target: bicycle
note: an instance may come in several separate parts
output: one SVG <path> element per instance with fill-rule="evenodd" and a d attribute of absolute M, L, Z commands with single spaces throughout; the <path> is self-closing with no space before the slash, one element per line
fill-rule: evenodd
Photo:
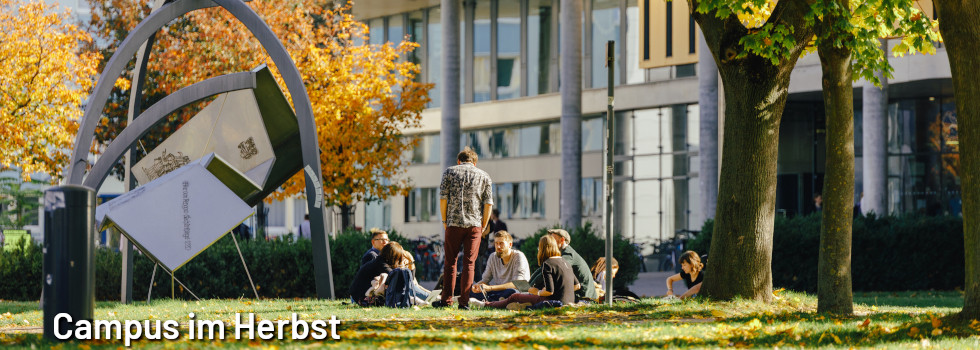
<path fill-rule="evenodd" d="M 442 252 L 444 251 L 442 242 L 438 240 L 438 234 L 427 237 L 419 237 L 416 241 L 414 249 L 414 253 L 417 264 L 418 273 L 416 274 L 423 280 L 431 281 L 438 279 L 443 267 L 443 262 L 441 258 Z"/>
<path fill-rule="evenodd" d="M 658 271 L 669 271 L 680 272 L 680 263 L 678 260 L 685 251 L 686 242 L 701 232 L 701 231 L 684 229 L 675 230 L 674 238 L 666 242 L 662 242 L 657 248 L 658 254 L 665 254 L 658 267 Z"/>
<path fill-rule="evenodd" d="M 634 242 L 630 244 L 633 246 L 634 255 L 640 260 L 640 272 L 647 272 L 646 261 L 645 263 L 646 258 L 643 252 L 645 244 L 646 246 L 650 242 Z"/>

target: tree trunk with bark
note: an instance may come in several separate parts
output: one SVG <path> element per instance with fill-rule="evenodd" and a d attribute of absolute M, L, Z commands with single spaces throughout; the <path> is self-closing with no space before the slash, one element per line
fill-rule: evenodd
<path fill-rule="evenodd" d="M 709 262 L 701 292 L 708 297 L 725 300 L 739 297 L 768 302 L 772 300 L 772 240 L 775 209 L 776 180 L 779 126 L 787 98 L 790 75 L 801 53 L 813 34 L 812 28 L 803 17 L 810 10 L 804 2 L 778 2 L 769 21 L 793 28 L 795 43 L 786 56 L 774 64 L 768 59 L 750 53 L 745 57 L 738 57 L 745 49 L 738 41 L 749 32 L 735 17 L 717 18 L 715 12 L 695 13 L 699 1 L 691 0 L 689 4 L 717 64 L 724 85 L 725 107 L 724 137 L 715 222 L 709 254 Z"/>
<path fill-rule="evenodd" d="M 960 166 L 959 171 L 963 204 L 965 263 L 965 290 L 964 305 L 959 318 L 967 321 L 980 318 L 980 187 L 980 117 L 980 87 L 977 83 L 980 78 L 980 40 L 980 1 L 972 0 L 935 0 L 934 3 L 940 15 L 939 28 L 944 39 L 951 69 L 957 113 Z"/>
<path fill-rule="evenodd" d="M 851 51 L 846 45 L 835 47 L 834 42 L 848 42 L 850 33 L 834 31 L 835 23 L 850 17 L 848 11 L 833 15 L 825 15 L 822 27 L 832 31 L 827 34 L 829 40 L 822 40 L 818 48 L 822 71 L 822 84 L 827 126 L 826 174 L 824 178 L 823 207 L 818 266 L 818 312 L 848 315 L 853 314 L 851 267 L 851 251 L 854 195 L 854 124 Z M 848 9 L 847 0 L 837 0 L 842 9 Z"/>

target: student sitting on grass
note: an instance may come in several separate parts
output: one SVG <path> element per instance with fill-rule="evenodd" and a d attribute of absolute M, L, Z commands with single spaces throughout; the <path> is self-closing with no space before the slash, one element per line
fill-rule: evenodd
<path fill-rule="evenodd" d="M 424 302 L 430 296 L 431 292 L 420 286 L 414 274 L 415 268 L 415 263 L 413 254 L 403 249 L 402 255 L 398 262 L 392 268 L 404 268 L 411 272 L 412 278 L 412 283 L 411 288 L 414 293 L 414 296 Z"/>
<path fill-rule="evenodd" d="M 689 290 L 679 297 L 682 299 L 694 296 L 698 293 L 702 285 L 704 268 L 699 255 L 693 251 L 685 251 L 680 258 L 682 272 L 671 276 L 666 279 L 667 289 L 667 296 L 674 296 L 672 285 L 675 281 L 683 280 Z"/>
<path fill-rule="evenodd" d="M 356 304 L 367 306 L 367 302 L 365 299 L 365 294 L 372 286 L 372 280 L 381 275 L 391 273 L 392 267 L 399 263 L 405 253 L 405 251 L 398 242 L 389 242 L 381 249 L 378 257 L 370 262 L 360 267 L 354 278 L 349 290 L 352 301 Z"/>
<path fill-rule="evenodd" d="M 484 301 L 498 301 L 518 292 L 513 281 L 518 280 L 528 281 L 530 275 L 529 264 L 524 254 L 520 250 L 512 249 L 513 238 L 507 231 L 501 230 L 494 233 L 494 239 L 495 252 L 490 254 L 481 280 L 472 287 L 473 298 Z"/>
<path fill-rule="evenodd" d="M 562 254 L 557 242 L 551 235 L 545 235 L 540 239 L 537 260 L 541 268 L 542 274 L 538 282 L 526 293 L 514 293 L 505 300 L 484 303 L 486 307 L 497 308 L 505 308 L 513 310 L 522 310 L 528 306 L 551 300 L 560 301 L 564 306 L 575 302 L 574 292 L 579 282 L 569 264 L 562 258 Z"/>

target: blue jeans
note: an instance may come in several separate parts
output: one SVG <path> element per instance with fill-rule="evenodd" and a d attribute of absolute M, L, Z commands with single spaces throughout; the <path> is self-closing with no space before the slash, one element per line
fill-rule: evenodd
<path fill-rule="evenodd" d="M 471 294 L 473 298 L 478 300 L 485 301 L 497 301 L 501 299 L 507 299 L 510 295 L 520 292 L 516 289 L 507 289 L 503 290 L 486 292 L 487 298 L 490 300 L 484 300 L 484 297 L 483 293 L 473 293 Z"/>
<path fill-rule="evenodd" d="M 413 281 L 411 287 L 413 292 L 415 296 L 423 300 L 429 299 L 430 293 L 425 291 L 424 289 L 419 286 L 417 282 Z"/>

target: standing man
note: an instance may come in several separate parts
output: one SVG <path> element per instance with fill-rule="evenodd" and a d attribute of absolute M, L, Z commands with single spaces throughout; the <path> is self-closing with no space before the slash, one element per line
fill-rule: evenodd
<path fill-rule="evenodd" d="M 390 241 L 388 235 L 385 231 L 380 230 L 376 230 L 372 232 L 371 243 L 372 247 L 362 255 L 360 262 L 360 266 L 364 266 L 365 264 L 369 263 L 379 256 L 382 248 Z"/>
<path fill-rule="evenodd" d="M 474 276 L 474 267 L 482 237 L 487 235 L 490 216 L 493 203 L 490 177 L 486 172 L 476 167 L 477 155 L 472 149 L 466 147 L 457 155 L 457 165 L 448 168 L 444 171 L 440 187 L 440 206 L 445 232 L 445 260 L 443 278 L 443 287 L 440 300 L 433 303 L 433 307 L 447 307 L 451 302 L 455 286 L 458 255 L 462 244 L 463 257 L 459 304 L 459 309 L 468 309 L 468 303 Z"/>
<path fill-rule="evenodd" d="M 303 239 L 311 239 L 311 230 L 310 225 L 309 214 L 304 214 L 304 220 L 299 227 L 298 232 L 298 237 L 296 238 Z"/>

